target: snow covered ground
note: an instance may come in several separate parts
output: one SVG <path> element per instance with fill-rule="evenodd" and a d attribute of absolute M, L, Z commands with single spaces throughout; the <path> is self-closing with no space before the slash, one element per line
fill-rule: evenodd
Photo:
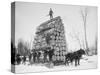
<path fill-rule="evenodd" d="M 80 65 L 76 67 L 73 65 L 66 66 L 68 65 L 64 66 L 66 65 L 54 66 L 52 67 L 54 68 L 49 68 L 47 67 L 43 64 L 36 64 L 30 65 L 26 65 L 20 64 L 22 65 L 16 65 L 15 68 L 16 68 L 15 71 L 16 73 L 20 73 L 33 72 L 42 72 L 46 71 L 44 72 L 49 71 L 56 71 L 69 70 L 75 70 L 88 69 L 92 69 L 97 68 L 97 59 L 98 59 L 96 55 L 92 56 L 85 56 L 84 59 L 81 59 L 80 64 Z"/>

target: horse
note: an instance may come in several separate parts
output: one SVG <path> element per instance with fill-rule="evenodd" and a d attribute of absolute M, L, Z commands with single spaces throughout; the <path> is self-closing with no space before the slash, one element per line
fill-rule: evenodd
<path fill-rule="evenodd" d="M 65 57 L 65 65 L 67 62 L 68 66 L 70 61 L 72 65 L 74 60 L 75 62 L 75 66 L 80 65 L 80 60 L 83 54 L 84 55 L 85 55 L 85 51 L 82 49 L 79 50 L 71 53 L 66 54 Z"/>

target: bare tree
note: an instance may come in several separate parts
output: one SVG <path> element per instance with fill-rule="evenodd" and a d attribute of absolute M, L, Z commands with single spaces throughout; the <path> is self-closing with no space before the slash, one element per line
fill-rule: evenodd
<path fill-rule="evenodd" d="M 22 40 L 21 39 L 18 43 L 17 47 L 18 51 L 18 55 L 19 54 L 23 56 L 25 56 L 29 55 L 29 51 L 30 53 L 29 48 L 29 44 L 28 46 L 27 42 L 25 42 Z"/>
<path fill-rule="evenodd" d="M 98 39 L 97 35 L 96 34 L 95 41 L 95 54 L 97 54 L 98 42 L 97 43 Z"/>
<path fill-rule="evenodd" d="M 88 9 L 86 8 L 83 10 L 81 10 L 82 19 L 83 19 L 84 30 L 85 40 L 85 44 L 86 48 L 84 49 L 86 49 L 86 53 L 87 53 L 89 49 L 87 39 L 87 35 L 86 31 L 87 33 L 86 29 L 87 31 L 86 26 L 87 21 Z"/>
<path fill-rule="evenodd" d="M 82 46 L 84 50 L 85 48 L 85 43 L 83 39 L 82 41 Z"/>
<path fill-rule="evenodd" d="M 21 41 L 20 39 L 17 46 L 18 52 L 18 54 L 23 55 L 23 54 L 24 48 L 23 50 L 24 47 L 22 39 Z"/>

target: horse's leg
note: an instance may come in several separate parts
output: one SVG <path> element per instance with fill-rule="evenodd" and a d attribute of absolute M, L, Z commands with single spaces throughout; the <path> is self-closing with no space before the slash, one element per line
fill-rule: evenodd
<path fill-rule="evenodd" d="M 77 61 L 79 60 L 75 59 L 75 66 L 77 66 Z"/>
<path fill-rule="evenodd" d="M 70 59 L 71 65 L 73 65 L 73 59 Z"/>
<path fill-rule="evenodd" d="M 78 65 L 80 65 L 80 57 L 78 60 Z"/>

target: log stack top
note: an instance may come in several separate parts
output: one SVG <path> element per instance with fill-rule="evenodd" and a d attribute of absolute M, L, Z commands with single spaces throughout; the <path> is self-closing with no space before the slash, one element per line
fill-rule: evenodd
<path fill-rule="evenodd" d="M 41 26 L 39 27 L 47 25 L 49 23 L 54 21 L 58 21 L 62 19 L 60 18 L 62 17 L 58 16 L 45 22 L 39 25 Z"/>
<path fill-rule="evenodd" d="M 60 22 L 61 21 L 61 17 L 59 16 L 56 17 L 45 22 L 41 24 L 40 25 L 37 29 L 36 35 L 37 34 L 38 34 L 49 30 L 55 27 L 54 26 L 53 24 L 55 24 L 55 22 Z"/>

